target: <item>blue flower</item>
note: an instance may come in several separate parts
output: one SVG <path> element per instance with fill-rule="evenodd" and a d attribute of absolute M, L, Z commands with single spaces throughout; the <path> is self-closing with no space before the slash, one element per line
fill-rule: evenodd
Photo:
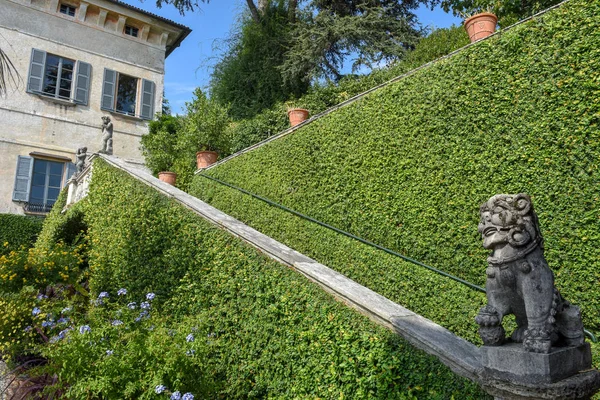
<path fill-rule="evenodd" d="M 36 296 L 37 300 L 47 299 L 49 297 L 46 295 L 42 294 L 38 294 L 37 298 Z"/>
<path fill-rule="evenodd" d="M 132 310 L 136 308 L 136 306 L 137 306 L 135 302 L 131 302 L 127 304 L 127 307 Z"/>
<path fill-rule="evenodd" d="M 60 339 L 64 339 L 67 333 L 67 332 L 71 330 L 71 328 L 66 328 L 68 329 L 65 329 L 59 332 L 58 336 Z"/>
<path fill-rule="evenodd" d="M 42 323 L 42 327 L 46 327 L 51 328 L 56 324 L 52 321 L 43 321 Z"/>
<path fill-rule="evenodd" d="M 114 320 L 113 322 L 112 320 L 112 325 L 115 326 L 119 326 L 123 324 L 124 323 L 120 320 Z"/>
<path fill-rule="evenodd" d="M 79 333 L 82 334 L 86 333 L 87 332 L 91 332 L 91 328 L 87 325 L 84 325 L 79 328 Z"/>
<path fill-rule="evenodd" d="M 195 350 L 193 349 L 191 349 L 187 351 L 186 354 L 188 356 L 193 356 L 195 354 Z"/>
<path fill-rule="evenodd" d="M 67 317 L 62 317 L 58 319 L 57 324 L 65 324 L 69 322 L 69 318 Z"/>
<path fill-rule="evenodd" d="M 24 328 L 24 332 L 28 332 L 32 330 L 33 328 L 30 326 L 26 326 L 28 327 Z"/>
<path fill-rule="evenodd" d="M 150 308 L 151 307 L 149 302 L 142 302 L 140 305 L 141 308 L 145 310 Z"/>
<path fill-rule="evenodd" d="M 146 295 L 146 299 L 151 301 L 152 300 L 155 298 L 155 294 L 153 293 L 149 293 Z"/>
<path fill-rule="evenodd" d="M 194 337 L 193 334 L 190 333 L 186 338 L 187 343 L 188 342 L 192 342 L 194 341 Z"/>
<path fill-rule="evenodd" d="M 108 292 L 102 292 L 98 295 L 98 299 L 106 298 L 110 297 L 109 296 Z"/>
<path fill-rule="evenodd" d="M 106 350 L 106 355 L 108 356 L 112 356 L 114 353 L 114 351 L 112 350 Z"/>
<path fill-rule="evenodd" d="M 143 318 L 147 318 L 148 316 L 148 312 L 147 310 L 143 310 L 140 314 L 138 318 L 135 319 L 136 322 L 140 322 Z"/>
<path fill-rule="evenodd" d="M 102 299 L 100 298 L 98 299 L 97 299 L 93 301 L 94 305 L 99 306 L 103 305 L 104 303 Z"/>
<path fill-rule="evenodd" d="M 39 308 L 35 307 L 34 307 L 32 311 L 32 315 L 35 316 L 41 313 L 41 310 Z"/>
<path fill-rule="evenodd" d="M 55 343 L 59 341 L 61 339 L 57 336 L 54 336 L 50 338 L 49 341 L 51 343 Z"/>
<path fill-rule="evenodd" d="M 63 314 L 71 311 L 72 309 L 71 307 L 68 307 L 64 308 L 61 312 L 61 314 Z"/>
<path fill-rule="evenodd" d="M 181 394 L 179 391 L 177 391 L 173 393 L 172 394 L 170 398 L 170 400 L 180 400 L 182 399 Z"/>
<path fill-rule="evenodd" d="M 162 394 L 167 388 L 163 385 L 157 385 L 155 388 L 155 393 L 158 394 Z"/>
<path fill-rule="evenodd" d="M 194 400 L 194 395 L 190 393 L 185 393 L 182 398 L 182 400 Z"/>
<path fill-rule="evenodd" d="M 118 290 L 117 295 L 122 296 L 122 295 L 126 295 L 127 294 L 127 290 L 124 288 L 122 288 Z"/>

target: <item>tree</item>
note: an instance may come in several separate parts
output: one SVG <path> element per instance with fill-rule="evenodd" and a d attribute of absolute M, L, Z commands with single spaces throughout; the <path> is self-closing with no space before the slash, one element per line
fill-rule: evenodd
<path fill-rule="evenodd" d="M 349 57 L 357 55 L 353 67 L 354 71 L 363 66 L 371 67 L 402 58 L 408 48 L 412 48 L 421 34 L 413 10 L 422 4 L 428 5 L 436 0 L 310 0 L 301 6 L 297 0 L 247 0 L 248 16 L 242 23 L 242 27 L 221 60 L 217 63 L 211 84 L 211 94 L 221 102 L 232 102 L 232 99 L 247 98 L 250 93 L 256 98 L 245 111 L 234 116 L 238 118 L 248 116 L 278 100 L 295 97 L 306 91 L 310 83 L 319 78 L 338 80 L 343 75 L 342 66 Z M 190 0 L 157 0 L 158 4 L 167 3 L 175 5 L 181 12 L 192 10 L 198 3 Z M 238 107 L 231 107 L 232 113 L 237 112 Z"/>
<path fill-rule="evenodd" d="M 349 0 L 314 0 L 304 11 L 295 26 L 293 33 L 295 42 L 285 54 L 285 61 L 281 68 L 285 81 L 300 76 L 304 76 L 312 80 L 319 78 L 338 80 L 343 77 L 341 70 L 344 63 L 352 54 L 356 57 L 351 68 L 355 73 L 362 65 L 369 68 L 402 59 L 407 49 L 412 49 L 423 33 L 417 28 L 416 18 L 411 10 L 417 7 L 420 1 L 369 0 L 364 2 Z"/>
<path fill-rule="evenodd" d="M 164 171 L 173 171 L 174 164 L 177 157 L 176 146 L 178 133 L 181 129 L 181 117 L 168 115 L 163 113 L 154 120 L 149 123 L 149 132 L 141 137 L 142 153 L 145 158 L 145 165 L 155 174 Z"/>
<path fill-rule="evenodd" d="M 305 77 L 297 77 L 284 81 L 279 69 L 284 61 L 284 50 L 289 47 L 290 35 L 292 27 L 287 21 L 287 9 L 282 6 L 271 8 L 268 12 L 268 18 L 264 18 L 261 22 L 257 22 L 248 15 L 243 17 L 239 27 L 235 33 L 227 42 L 227 50 L 215 66 L 211 75 L 210 88 L 211 97 L 219 103 L 229 106 L 230 116 L 235 119 L 249 118 L 279 102 L 283 102 L 291 97 L 296 97 L 306 92 L 308 88 L 308 83 Z"/>

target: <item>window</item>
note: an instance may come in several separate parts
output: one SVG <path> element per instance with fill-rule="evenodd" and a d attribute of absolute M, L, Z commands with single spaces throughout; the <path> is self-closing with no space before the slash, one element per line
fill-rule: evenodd
<path fill-rule="evenodd" d="M 116 95 L 116 111 L 131 115 L 135 115 L 138 79 L 133 77 L 122 74 L 119 74 Z"/>
<path fill-rule="evenodd" d="M 155 84 L 151 81 L 134 77 L 108 69 L 104 69 L 104 75 L 101 109 L 109 111 L 139 117 L 145 119 L 152 119 L 154 112 L 154 102 Z"/>
<path fill-rule="evenodd" d="M 59 9 L 60 13 L 73 17 L 75 16 L 75 14 L 76 8 L 72 6 L 65 4 L 60 4 L 60 8 Z"/>
<path fill-rule="evenodd" d="M 68 162 L 66 157 L 63 161 L 59 159 L 54 160 L 50 159 L 27 156 L 18 156 L 17 168 L 13 196 L 13 201 L 25 202 L 25 211 L 42 213 L 49 212 L 56 201 L 60 192 L 66 181 L 72 176 L 76 169 L 75 164 Z"/>
<path fill-rule="evenodd" d="M 125 34 L 128 35 L 135 37 L 138 37 L 138 32 L 139 32 L 138 28 L 126 25 L 125 28 Z"/>
<path fill-rule="evenodd" d="M 42 89 L 42 93 L 52 96 L 65 99 L 69 99 L 71 95 L 71 91 L 73 78 L 73 72 L 75 61 L 57 56 L 52 54 L 47 54 Z"/>
<path fill-rule="evenodd" d="M 27 86 L 27 92 L 66 101 L 87 105 L 89 94 L 89 89 L 91 74 L 91 65 L 81 61 L 74 60 L 33 48 Z"/>

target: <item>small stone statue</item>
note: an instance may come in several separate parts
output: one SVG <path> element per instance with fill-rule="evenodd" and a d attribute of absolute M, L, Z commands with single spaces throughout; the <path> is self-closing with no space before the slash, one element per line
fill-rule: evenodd
<path fill-rule="evenodd" d="M 571 305 L 563 299 L 554 285 L 554 277 L 544 257 L 543 250 L 543 239 L 540 232 L 537 216 L 533 209 L 530 197 L 526 194 L 507 195 L 499 194 L 491 198 L 480 207 L 480 222 L 478 228 L 483 240 L 483 247 L 491 251 L 488 261 L 486 289 L 488 304 L 481 309 L 475 320 L 480 326 L 479 332 L 485 345 L 502 345 L 505 341 L 505 333 L 502 323 L 504 316 L 514 314 L 516 318 L 517 328 L 511 335 L 512 341 L 522 343 L 526 351 L 540 353 L 549 353 L 552 346 L 578 346 L 584 343 L 584 332 L 579 308 Z"/>
<path fill-rule="evenodd" d="M 76 172 L 79 176 L 82 172 L 85 167 L 85 161 L 87 157 L 87 147 L 82 147 L 77 150 L 76 156 L 77 160 L 76 163 L 77 172 Z"/>
<path fill-rule="evenodd" d="M 105 154 L 112 155 L 113 151 L 113 125 L 109 116 L 102 116 L 103 125 L 102 123 L 102 129 L 103 137 L 102 135 L 103 144 L 102 149 L 98 152 Z"/>

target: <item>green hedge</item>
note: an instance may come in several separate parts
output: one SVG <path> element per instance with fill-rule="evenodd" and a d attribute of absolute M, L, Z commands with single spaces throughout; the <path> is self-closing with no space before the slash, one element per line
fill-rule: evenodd
<path fill-rule="evenodd" d="M 335 83 L 329 82 L 321 84 L 317 83 L 304 95 L 297 99 L 285 103 L 281 102 L 249 119 L 245 119 L 232 123 L 225 132 L 231 144 L 230 153 L 236 152 L 268 138 L 288 128 L 289 122 L 286 112 L 288 106 L 307 108 L 313 116 L 350 98 L 424 64 L 443 56 L 468 44 L 468 36 L 462 26 L 454 26 L 450 28 L 442 28 L 432 31 L 428 36 L 421 39 L 414 50 L 410 51 L 403 60 L 385 68 L 374 71 L 367 75 L 350 75 Z"/>
<path fill-rule="evenodd" d="M 10 214 L 0 214 L 0 255 L 7 254 L 11 251 L 19 249 L 21 246 L 30 247 L 35 241 L 42 227 L 43 220 L 39 218 L 33 217 Z"/>
<path fill-rule="evenodd" d="M 571 0 L 555 10 L 465 50 L 382 89 L 283 138 L 205 172 L 291 208 L 477 284 L 484 285 L 487 252 L 482 247 L 477 229 L 479 205 L 494 194 L 527 192 L 532 196 L 544 234 L 547 259 L 556 276 L 556 284 L 567 299 L 581 307 L 586 328 L 600 331 L 600 137 L 598 126 L 600 111 L 600 1 Z M 272 208 L 197 175 L 191 193 L 269 235 L 309 255 L 378 292 L 430 318 L 470 340 L 477 340 L 472 317 L 482 301 L 480 296 L 452 282 Z"/>
<path fill-rule="evenodd" d="M 90 271 L 89 284 L 92 300 L 101 291 L 108 291 L 112 300 L 119 288 L 127 288 L 130 299 L 143 298 L 148 291 L 156 294 L 152 309 L 170 322 L 156 327 L 163 336 L 149 335 L 150 355 L 140 349 L 144 362 L 134 362 L 124 353 L 142 339 L 132 339 L 132 346 L 119 347 L 109 359 L 98 344 L 104 332 L 113 332 L 115 328 L 99 327 L 90 322 L 94 343 L 75 335 L 73 340 L 61 342 L 46 353 L 51 356 L 50 364 L 62 369 L 57 375 L 71 387 L 69 393 L 101 397 L 113 393 L 121 393 L 128 398 L 156 398 L 152 390 L 166 367 L 155 365 L 162 359 L 156 347 L 164 342 L 166 366 L 177 368 L 175 351 L 186 351 L 169 338 L 169 323 L 177 333 L 193 327 L 196 336 L 209 335 L 210 349 L 201 342 L 198 349 L 206 358 L 192 363 L 198 366 L 168 372 L 176 384 L 209 398 L 378 398 L 384 399 L 435 398 L 481 398 L 486 397 L 475 384 L 457 377 L 437 360 L 412 347 L 397 336 L 333 299 L 318 286 L 292 270 L 267 258 L 245 243 L 208 223 L 187 209 L 100 160 L 96 160 L 89 195 L 65 214 L 54 213 L 46 227 L 56 232 L 69 221 L 71 213 L 81 214 L 87 228 L 88 260 Z M 150 377 L 151 381 L 129 383 L 113 374 L 124 367 L 118 360 L 129 360 L 135 371 L 123 370 L 123 374 Z M 195 379 L 200 375 L 214 383 L 194 389 Z M 93 347 L 84 357 L 71 352 L 82 351 L 88 344 Z"/>

